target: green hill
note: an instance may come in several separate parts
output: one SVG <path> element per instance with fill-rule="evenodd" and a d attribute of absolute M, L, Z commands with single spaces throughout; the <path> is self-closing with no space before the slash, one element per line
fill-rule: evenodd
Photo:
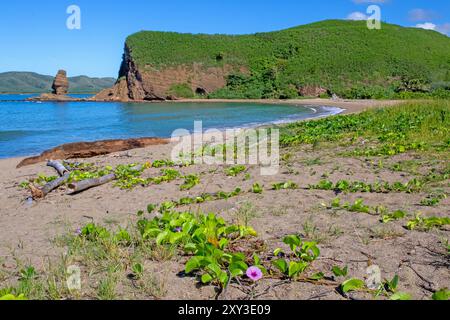
<path fill-rule="evenodd" d="M 30 72 L 7 72 L 5 73 L 0 73 L 0 93 L 41 93 L 50 92 L 54 77 Z M 84 76 L 79 76 L 75 77 L 69 77 L 69 86 L 70 84 L 69 92 L 74 94 L 79 93 L 95 93 L 112 86 L 115 83 L 115 79 L 111 78 L 91 78 Z"/>
<path fill-rule="evenodd" d="M 369 30 L 364 21 L 352 21 L 330 20 L 279 31 L 246 35 L 226 35 L 186 34 L 143 31 L 130 36 L 126 42 L 132 58 L 141 70 L 149 66 L 160 70 L 167 66 L 186 65 L 200 62 L 204 67 L 230 65 L 236 70 L 228 76 L 228 83 L 226 87 L 209 95 L 213 97 L 234 98 L 293 98 L 298 96 L 298 88 L 308 85 L 323 87 L 343 97 L 360 98 L 380 98 L 430 93 L 434 90 L 440 94 L 450 95 L 450 38 L 437 32 L 415 28 L 409 28 L 388 24 L 382 24 L 382 30 Z"/>

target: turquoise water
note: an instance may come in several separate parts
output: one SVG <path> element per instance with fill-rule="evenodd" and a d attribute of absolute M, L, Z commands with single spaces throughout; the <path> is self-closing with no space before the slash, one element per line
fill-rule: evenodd
<path fill-rule="evenodd" d="M 89 102 L 73 102 L 65 103 L 45 102 L 39 103 L 22 101 L 31 95 L 0 95 L 0 158 L 4 158 L 38 154 L 46 150 L 65 143 L 109 139 L 118 139 L 138 137 L 170 137 L 173 131 L 177 129 L 186 129 L 192 132 L 194 127 L 194 121 L 203 121 L 203 129 L 241 127 L 272 123 L 286 122 L 338 113 L 339 109 L 328 107 L 312 107 L 285 105 L 273 105 L 250 103 L 115 103 Z"/>

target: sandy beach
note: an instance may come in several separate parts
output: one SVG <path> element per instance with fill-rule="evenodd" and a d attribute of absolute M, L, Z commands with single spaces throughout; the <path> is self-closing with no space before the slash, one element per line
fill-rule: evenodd
<path fill-rule="evenodd" d="M 180 191 L 181 180 L 125 191 L 108 184 L 74 195 L 67 195 L 64 187 L 52 192 L 45 199 L 29 202 L 30 191 L 19 186 L 23 182 L 42 174 L 50 176 L 56 173 L 43 162 L 17 169 L 16 165 L 24 158 L 0 159 L 0 263 L 3 270 L 10 271 L 17 267 L 17 261 L 34 264 L 38 269 L 45 269 L 48 261 L 56 260 L 66 249 L 56 245 L 58 236 L 70 233 L 92 221 L 113 228 L 120 226 L 125 227 L 136 220 L 136 211 L 145 209 L 147 205 L 201 194 L 205 192 L 232 191 L 237 187 L 248 191 L 255 182 L 267 186 L 280 181 L 292 180 L 300 186 L 299 190 L 269 191 L 260 194 L 249 193 L 232 199 L 186 206 L 186 210 L 218 213 L 230 222 L 247 202 L 252 204 L 252 225 L 269 248 L 277 247 L 278 238 L 308 228 L 309 236 L 320 238 L 322 242 L 322 257 L 318 263 L 329 268 L 338 261 L 349 264 L 352 274 L 363 277 L 368 263 L 377 263 L 386 275 L 400 274 L 403 280 L 403 286 L 417 298 L 421 298 L 422 290 L 414 284 L 418 277 L 405 261 L 416 255 L 427 259 L 427 250 L 435 248 L 438 234 L 434 233 L 405 232 L 400 223 L 375 227 L 378 217 L 367 215 L 353 215 L 350 220 L 347 214 L 333 216 L 320 205 L 334 196 L 332 191 L 307 190 L 306 185 L 317 183 L 325 172 L 331 180 L 346 179 L 368 181 L 409 181 L 414 175 L 388 170 L 389 163 L 413 159 L 415 155 L 398 155 L 390 158 L 383 168 L 373 170 L 374 164 L 363 159 L 343 157 L 337 154 L 346 148 L 337 145 L 316 149 L 306 146 L 282 152 L 291 154 L 282 163 L 280 172 L 274 176 L 261 176 L 258 166 L 248 166 L 247 179 L 225 175 L 223 166 L 197 165 L 177 169 L 184 175 L 199 174 L 202 182 L 189 191 Z M 166 288 L 163 298 L 174 299 L 208 299 L 214 296 L 213 287 L 200 287 L 194 290 L 193 279 L 175 276 L 183 267 L 179 258 L 160 261 L 148 261 L 146 266 Z M 169 159 L 174 144 L 167 144 L 132 150 L 86 159 L 74 159 L 70 161 L 88 162 L 100 167 L 124 164 L 152 162 L 157 159 Z M 339 295 L 325 287 L 319 287 L 304 283 L 293 283 L 270 291 L 264 298 L 271 299 L 304 299 L 322 292 L 327 299 L 340 299 Z M 379 203 L 391 208 L 406 208 L 412 212 L 424 209 L 418 205 L 425 194 L 374 194 L 365 195 L 365 200 L 372 205 Z M 374 107 L 395 105 L 399 101 L 333 101 L 318 100 L 264 101 L 259 102 L 336 106 L 345 109 L 345 113 L 353 113 Z M 427 275 L 428 279 L 437 285 L 444 286 L 449 284 L 448 269 L 438 268 L 425 264 L 416 267 L 419 273 Z M 441 215 L 450 209 L 450 199 L 444 199 L 440 208 L 428 208 L 427 213 Z M 158 175 L 160 169 L 150 168 L 143 173 L 146 178 Z M 239 291 L 230 288 L 230 298 L 240 298 Z M 353 202 L 357 196 L 350 194 L 341 197 Z M 126 298 L 129 290 L 125 288 L 122 293 Z M 425 163 L 421 171 L 428 170 Z"/>

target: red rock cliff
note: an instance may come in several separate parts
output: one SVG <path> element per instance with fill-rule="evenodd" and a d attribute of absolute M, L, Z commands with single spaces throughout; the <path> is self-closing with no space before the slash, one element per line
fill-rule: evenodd
<path fill-rule="evenodd" d="M 180 65 L 157 69 L 149 65 L 144 67 L 140 67 L 133 61 L 130 49 L 126 46 L 119 74 L 119 78 L 116 84 L 111 88 L 103 90 L 93 98 L 93 100 L 106 101 L 153 101 L 172 100 L 180 98 L 175 95 L 170 89 L 175 85 L 186 85 L 190 87 L 193 93 L 202 94 L 206 94 L 226 86 L 226 77 L 232 70 L 231 66 L 215 67 L 206 67 L 201 64 L 196 63 L 189 65 Z"/>

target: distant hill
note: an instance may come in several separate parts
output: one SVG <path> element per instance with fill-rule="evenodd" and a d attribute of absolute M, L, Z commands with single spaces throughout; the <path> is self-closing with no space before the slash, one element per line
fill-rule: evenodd
<path fill-rule="evenodd" d="M 54 77 L 30 72 L 6 72 L 4 73 L 0 73 L 0 93 L 41 93 L 50 92 Z M 113 86 L 116 80 L 113 78 L 92 78 L 85 76 L 78 76 L 74 77 L 69 77 L 69 93 L 75 94 L 80 93 L 96 93 L 106 88 Z"/>
<path fill-rule="evenodd" d="M 198 93 L 218 98 L 296 98 L 307 88 L 320 89 L 348 98 L 385 98 L 394 97 L 400 93 L 426 93 L 437 89 L 449 93 L 450 83 L 450 38 L 438 32 L 383 23 L 381 30 L 368 30 L 365 21 L 328 20 L 279 31 L 244 35 L 183 34 L 168 32 L 142 31 L 128 37 L 119 80 L 126 79 L 130 90 L 130 99 L 161 99 L 172 96 L 188 97 Z"/>

